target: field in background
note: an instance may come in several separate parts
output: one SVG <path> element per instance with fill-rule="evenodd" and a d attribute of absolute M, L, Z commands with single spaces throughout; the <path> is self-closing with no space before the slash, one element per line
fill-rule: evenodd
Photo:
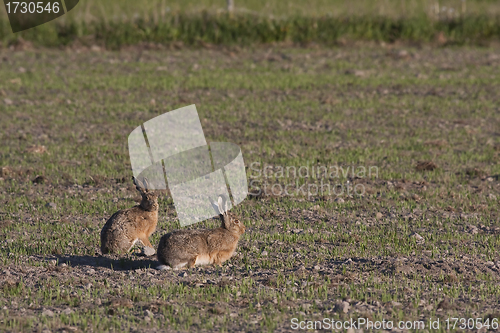
<path fill-rule="evenodd" d="M 263 16 L 272 16 L 280 18 L 286 18 L 292 16 L 323 16 L 328 15 L 336 17 L 345 16 L 356 16 L 377 15 L 395 18 L 404 17 L 411 17 L 425 15 L 434 17 L 437 15 L 446 16 L 465 14 L 480 15 L 478 14 L 495 15 L 500 14 L 500 3 L 490 0 L 450 0 L 446 1 L 440 0 L 408 0 L 404 1 L 396 0 L 359 0 L 353 1 L 331 0 L 314 0 L 308 3 L 298 0 L 283 1 L 253 0 L 248 1 L 234 0 L 234 11 L 256 13 Z M 227 0 L 177 1 L 155 0 L 142 2 L 130 0 L 100 2 L 96 0 L 90 0 L 80 3 L 84 9 L 72 14 L 72 19 L 87 21 L 94 19 L 111 21 L 131 19 L 135 17 L 160 17 L 169 13 L 197 13 L 202 11 L 215 12 L 227 12 Z"/>
<path fill-rule="evenodd" d="M 76 8 L 57 20 L 15 35 L 11 31 L 5 10 L 0 10 L 0 39 L 4 46 L 14 45 L 25 40 L 44 46 L 84 45 L 88 46 L 97 45 L 117 49 L 127 45 L 143 43 L 164 44 L 181 43 L 189 45 L 210 44 L 234 44 L 243 45 L 280 42 L 336 44 L 351 40 L 392 42 L 397 41 L 422 42 L 436 41 L 440 44 L 485 44 L 498 41 L 500 36 L 500 2 L 487 0 L 441 1 L 433 0 L 360 0 L 356 1 L 320 0 L 309 2 L 296 0 L 288 1 L 266 1 L 262 0 L 236 1 L 233 13 L 228 15 L 226 1 L 169 1 L 163 0 L 141 1 L 122 0 L 106 1 L 89 0 L 81 2 Z"/>
<path fill-rule="evenodd" d="M 280 1 L 258 0 L 234 0 L 234 12 L 239 13 L 249 13 L 285 19 L 294 16 L 331 16 L 335 17 L 356 16 L 382 16 L 391 18 L 428 16 L 435 18 L 451 17 L 461 15 L 488 15 L 495 16 L 500 14 L 500 4 L 493 0 L 357 0 L 353 1 L 333 0 L 314 0 L 307 2 L 296 0 Z M 138 17 L 159 19 L 170 13 L 183 13 L 194 14 L 204 11 L 215 13 L 227 12 L 227 0 L 191 0 L 181 1 L 153 0 L 149 1 L 115 0 L 107 1 L 89 0 L 80 2 L 81 8 L 68 16 L 67 18 L 87 22 L 94 20 L 114 21 L 131 20 Z"/>
<path fill-rule="evenodd" d="M 0 330 L 5 331 L 198 331 L 290 331 L 292 317 L 307 320 L 365 318 L 372 320 L 414 321 L 448 317 L 479 318 L 490 323 L 500 318 L 500 232 L 499 209 L 500 187 L 499 50 L 494 48 L 264 48 L 155 51 L 132 48 L 122 52 L 56 50 L 0 51 L 0 204 Z M 132 184 L 126 137 L 135 127 L 160 114 L 192 103 L 196 103 L 207 140 L 233 142 L 241 146 L 253 192 L 274 185 L 274 191 L 249 198 L 236 208 L 247 228 L 238 248 L 238 254 L 220 268 L 204 267 L 186 271 L 155 271 L 156 260 L 131 254 L 123 258 L 99 255 L 99 231 L 114 211 L 135 205 L 139 197 Z M 326 180 L 333 186 L 361 186 L 363 193 L 304 195 L 301 191 L 284 196 L 279 187 L 295 183 L 289 189 L 323 180 L 316 175 L 279 177 L 279 167 L 302 167 L 334 166 L 357 170 Z M 160 223 L 151 240 L 155 246 L 162 235 L 179 227 L 171 199 L 161 197 Z M 358 174 L 359 167 L 376 167 L 379 174 Z M 259 175 L 259 167 L 268 166 L 265 177 Z M 191 227 L 215 226 L 209 221 Z"/>

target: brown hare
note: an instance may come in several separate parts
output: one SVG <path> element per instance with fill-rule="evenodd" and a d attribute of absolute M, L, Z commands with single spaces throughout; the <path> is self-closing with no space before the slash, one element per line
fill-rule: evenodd
<path fill-rule="evenodd" d="M 158 219 L 158 195 L 152 192 L 148 188 L 150 187 L 146 178 L 144 184 L 137 179 L 133 178 L 134 183 L 142 198 L 140 204 L 131 208 L 118 211 L 112 215 L 106 223 L 101 231 L 101 250 L 102 254 L 112 253 L 116 254 L 128 252 L 138 240 L 144 245 L 144 254 L 148 256 L 154 255 L 155 251 L 149 240 L 150 235 L 155 231 Z"/>
<path fill-rule="evenodd" d="M 231 258 L 235 251 L 239 239 L 245 230 L 245 226 L 240 221 L 235 214 L 228 212 L 228 207 L 226 197 L 219 196 L 217 204 L 211 201 L 213 208 L 219 216 L 221 223 L 221 227 L 214 229 L 182 230 L 175 230 L 163 236 L 160 241 L 157 252 L 157 257 L 161 265 L 157 269 L 166 269 L 167 265 L 174 269 L 181 268 L 185 266 L 191 268 L 197 265 L 202 265 L 213 264 L 221 266 L 223 262 Z"/>

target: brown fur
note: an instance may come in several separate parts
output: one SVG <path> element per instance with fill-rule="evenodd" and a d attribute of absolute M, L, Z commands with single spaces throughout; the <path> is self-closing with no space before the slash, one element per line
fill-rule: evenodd
<path fill-rule="evenodd" d="M 112 215 L 106 223 L 101 231 L 101 251 L 103 254 L 112 253 L 124 253 L 129 251 L 138 240 L 145 246 L 152 248 L 149 238 L 156 229 L 158 218 L 158 208 L 157 195 L 151 192 L 140 183 L 133 180 L 141 194 L 142 199 L 140 204 L 128 209 L 121 210 Z"/>
<path fill-rule="evenodd" d="M 163 236 L 160 241 L 157 252 L 157 258 L 162 265 L 167 265 L 173 268 L 180 268 L 186 266 L 190 268 L 196 265 L 209 264 L 213 264 L 221 266 L 223 262 L 231 258 L 235 251 L 239 238 L 245 232 L 245 227 L 234 214 L 226 212 L 219 215 L 221 222 L 221 227 L 214 229 L 182 230 L 175 230 Z"/>

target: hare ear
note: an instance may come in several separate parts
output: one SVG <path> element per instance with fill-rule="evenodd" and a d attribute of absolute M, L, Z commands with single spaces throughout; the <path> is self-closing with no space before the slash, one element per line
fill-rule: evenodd
<path fill-rule="evenodd" d="M 213 202 L 211 198 L 208 198 L 213 208 L 217 215 L 220 215 L 219 208 L 217 204 Z"/>
<path fill-rule="evenodd" d="M 228 202 L 227 198 L 224 198 L 224 211 L 227 213 L 229 211 Z"/>
<path fill-rule="evenodd" d="M 222 196 L 219 196 L 218 201 L 218 208 L 221 215 L 224 215 L 225 211 L 224 208 L 224 204 Z"/>
<path fill-rule="evenodd" d="M 144 186 L 144 190 L 145 192 L 149 192 L 149 191 L 151 188 L 150 184 L 147 178 L 144 178 L 144 182 L 142 183 L 146 186 Z"/>
<path fill-rule="evenodd" d="M 139 192 L 143 192 L 144 190 L 144 184 L 137 178 L 133 177 L 133 181 L 136 186 L 136 188 Z"/>

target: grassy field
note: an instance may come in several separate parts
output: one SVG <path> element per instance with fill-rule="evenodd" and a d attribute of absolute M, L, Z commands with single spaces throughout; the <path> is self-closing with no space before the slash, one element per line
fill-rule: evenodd
<path fill-rule="evenodd" d="M 195 50 L 147 50 L 131 47 L 119 52 L 70 48 L 66 50 L 0 50 L 0 281 L 0 331 L 143 331 L 224 331 L 233 332 L 292 331 L 292 319 L 307 320 L 366 318 L 370 320 L 415 321 L 441 320 L 440 332 L 445 330 L 446 318 L 480 318 L 492 325 L 500 319 L 500 230 L 499 209 L 500 187 L 500 119 L 499 115 L 500 51 L 494 48 L 414 48 L 365 46 L 350 48 L 211 48 Z M 231 141 L 241 146 L 253 195 L 236 208 L 247 228 L 234 257 L 221 268 L 205 267 L 179 271 L 156 271 L 157 259 L 133 254 L 124 257 L 100 256 L 99 233 L 106 220 L 117 210 L 135 205 L 139 197 L 132 184 L 126 137 L 136 126 L 164 112 L 195 103 L 208 141 Z M 171 198 L 160 197 L 160 222 L 151 240 L 155 246 L 163 234 L 179 227 Z M 315 192 L 315 186 L 329 184 L 336 193 Z M 215 221 L 206 221 L 191 227 L 215 226 Z"/>
<path fill-rule="evenodd" d="M 377 15 L 395 18 L 404 17 L 412 17 L 426 15 L 433 17 L 437 15 L 445 16 L 465 14 L 476 15 L 500 15 L 500 4 L 495 0 L 408 0 L 404 1 L 396 0 L 357 0 L 348 2 L 340 0 L 314 0 L 308 4 L 299 0 L 280 1 L 260 0 L 234 0 L 234 12 L 239 13 L 251 13 L 263 16 L 271 16 L 281 18 L 286 18 L 292 16 L 355 16 Z M 198 13 L 202 11 L 221 13 L 227 11 L 227 0 L 175 0 L 171 1 L 161 0 L 142 1 L 126 0 L 113 0 L 102 2 L 95 0 L 88 0 L 79 2 L 80 9 L 70 13 L 66 19 L 88 22 L 94 20 L 120 21 L 130 20 L 136 17 L 161 17 L 170 13 Z"/>
<path fill-rule="evenodd" d="M 258 0 L 234 0 L 234 12 L 252 13 L 264 16 L 285 17 L 297 15 L 310 16 L 321 16 L 328 15 L 335 16 L 378 15 L 396 18 L 403 16 L 407 17 L 425 15 L 433 16 L 440 12 L 444 14 L 464 14 L 481 15 L 485 14 L 492 15 L 500 15 L 500 4 L 493 0 L 409 0 L 405 1 L 395 0 L 357 0 L 349 2 L 338 0 L 314 0 L 309 5 L 299 0 L 280 1 Z M 174 0 L 170 1 L 162 0 L 141 1 L 127 0 L 111 0 L 104 2 L 93 0 L 79 1 L 78 10 L 71 11 L 62 20 L 74 20 L 85 22 L 96 20 L 118 21 L 131 20 L 135 17 L 158 17 L 172 13 L 198 13 L 202 11 L 213 12 L 222 12 L 227 11 L 227 0 Z M 6 17 L 6 12 L 2 10 L 0 14 L 2 18 Z"/>
<path fill-rule="evenodd" d="M 71 45 L 97 45 L 115 50 L 130 45 L 145 43 L 165 45 L 179 44 L 199 46 L 199 44 L 248 45 L 267 43 L 283 43 L 294 44 L 317 43 L 327 45 L 341 44 L 347 41 L 370 41 L 385 42 L 404 41 L 417 43 L 437 41 L 442 44 L 483 45 L 500 41 L 500 5 L 498 1 L 484 0 L 361 0 L 353 1 L 331 0 L 315 0 L 311 3 L 297 0 L 283 1 L 252 0 L 246 1 L 235 1 L 235 8 L 229 15 L 225 0 L 179 1 L 152 0 L 148 1 L 116 0 L 101 1 L 88 0 L 81 2 L 67 14 L 56 20 L 13 35 L 5 10 L 0 11 L 0 46 L 10 46 L 27 41 L 43 47 L 57 47 Z"/>

